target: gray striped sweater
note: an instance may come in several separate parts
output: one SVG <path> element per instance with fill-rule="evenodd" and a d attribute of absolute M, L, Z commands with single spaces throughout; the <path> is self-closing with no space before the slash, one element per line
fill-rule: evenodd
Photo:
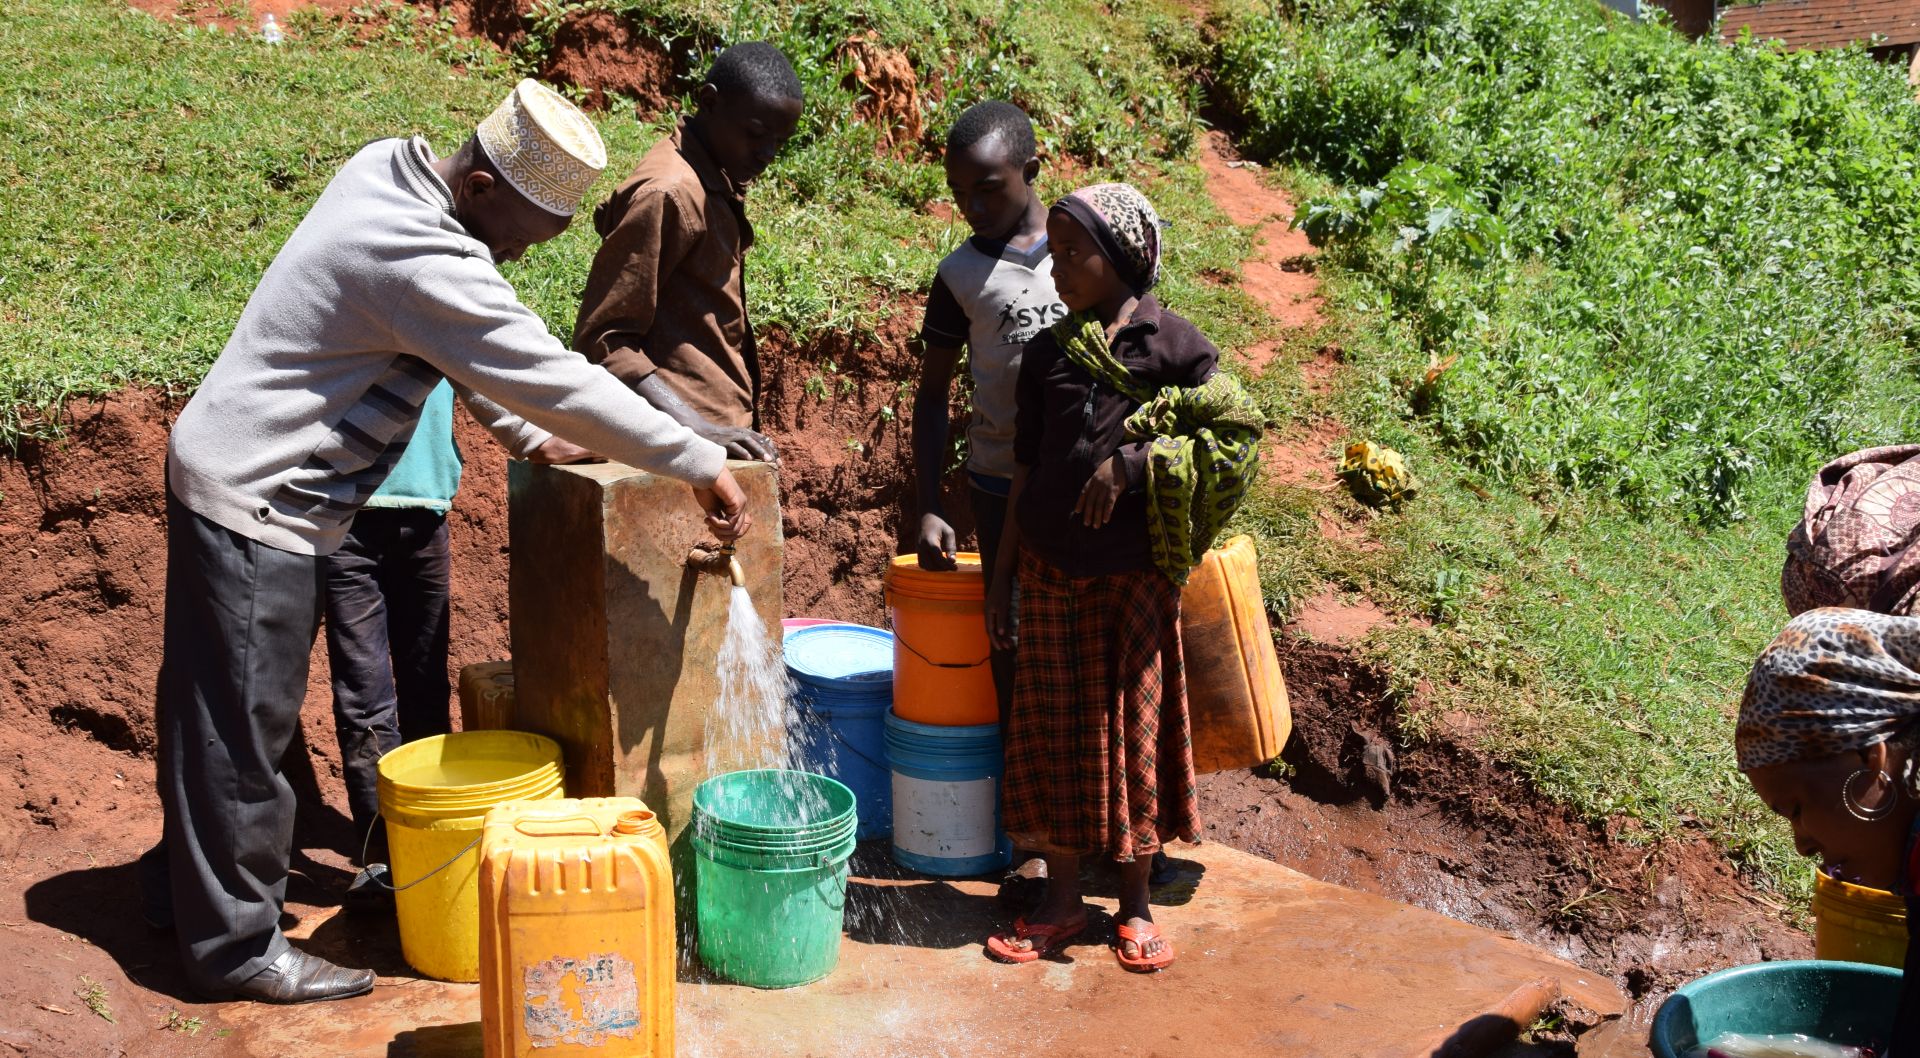
<path fill-rule="evenodd" d="M 705 486 L 724 468 L 724 450 L 697 437 L 553 337 L 499 273 L 486 247 L 454 220 L 451 192 L 429 166 L 434 156 L 418 137 L 379 141 L 364 148 L 339 171 L 267 269 L 217 361 L 174 425 L 169 444 L 169 487 L 188 508 L 236 533 L 283 550 L 324 556 L 338 547 L 355 513 L 391 470 L 412 434 L 423 401 L 444 376 L 478 419 L 516 455 L 526 454 L 553 434 L 636 467 Z"/>

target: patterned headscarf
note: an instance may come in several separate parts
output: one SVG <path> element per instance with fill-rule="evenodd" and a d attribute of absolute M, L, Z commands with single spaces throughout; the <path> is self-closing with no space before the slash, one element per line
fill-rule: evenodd
<path fill-rule="evenodd" d="M 1160 273 L 1161 242 L 1160 237 L 1161 221 L 1151 203 L 1140 191 L 1125 183 L 1104 183 L 1090 186 L 1074 192 L 1055 203 L 1052 209 L 1062 211 L 1084 227 L 1096 240 L 1105 256 L 1115 265 L 1137 294 L 1144 294 L 1157 283 Z"/>
<path fill-rule="evenodd" d="M 1791 614 L 1825 606 L 1846 606 L 1899 615 L 1912 613 L 1920 601 L 1920 508 L 1920 445 L 1902 445 L 1859 450 L 1824 465 L 1809 484 L 1801 522 L 1790 535 L 1781 580 L 1782 595 Z"/>
<path fill-rule="evenodd" d="M 1736 754 L 1741 770 L 1856 752 L 1894 737 L 1920 718 L 1920 618 L 1889 616 L 1856 609 L 1820 608 L 1797 616 L 1761 654 L 1750 673 L 1735 731 Z"/>

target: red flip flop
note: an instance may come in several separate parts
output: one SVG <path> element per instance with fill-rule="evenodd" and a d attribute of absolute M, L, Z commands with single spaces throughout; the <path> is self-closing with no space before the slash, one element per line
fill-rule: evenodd
<path fill-rule="evenodd" d="M 1062 947 L 1085 930 L 1088 921 L 1083 917 L 1078 923 L 1060 925 L 1046 924 L 1030 924 L 1022 917 L 1017 919 L 1011 932 L 1002 931 L 989 937 L 985 946 L 988 955 L 998 961 L 1019 964 L 1036 961 Z M 1017 941 L 1033 941 L 1033 947 L 1023 950 L 1010 946 Z"/>
<path fill-rule="evenodd" d="M 1133 973 L 1153 973 L 1170 966 L 1174 960 L 1174 948 L 1169 941 L 1157 955 L 1130 958 L 1126 953 L 1125 943 L 1132 942 L 1138 950 L 1144 951 L 1148 941 L 1163 937 L 1156 924 L 1149 923 L 1137 930 L 1123 924 L 1116 924 L 1116 930 L 1119 940 L 1112 946 L 1116 959 L 1123 968 Z"/>

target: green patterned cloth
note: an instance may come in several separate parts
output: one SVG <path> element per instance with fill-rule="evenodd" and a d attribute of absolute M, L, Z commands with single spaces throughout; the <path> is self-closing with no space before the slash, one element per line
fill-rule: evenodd
<path fill-rule="evenodd" d="M 1265 418 L 1239 382 L 1225 371 L 1217 371 L 1199 387 L 1155 387 L 1136 381 L 1112 353 L 1101 324 L 1089 314 L 1075 314 L 1054 325 L 1053 332 L 1069 359 L 1089 372 L 1093 378 L 1142 405 L 1125 423 L 1129 441 L 1150 441 L 1147 469 L 1148 521 L 1154 565 L 1178 586 L 1184 584 L 1238 508 L 1254 473 Z"/>

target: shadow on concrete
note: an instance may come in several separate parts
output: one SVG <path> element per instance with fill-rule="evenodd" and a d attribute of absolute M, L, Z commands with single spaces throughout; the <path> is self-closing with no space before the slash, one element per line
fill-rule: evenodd
<path fill-rule="evenodd" d="M 853 878 L 848 884 L 845 921 L 848 938 L 860 943 L 905 946 L 934 949 L 952 949 L 981 944 L 997 924 L 999 908 L 991 896 L 973 896 L 947 882 L 929 881 L 889 884 Z"/>
<path fill-rule="evenodd" d="M 294 942 L 300 947 L 340 965 L 373 969 L 380 978 L 415 978 L 419 976 L 405 961 L 400 944 L 397 921 L 392 915 L 352 914 L 337 912 L 316 927 L 306 940 Z"/>
<path fill-rule="evenodd" d="M 479 1021 L 455 1024 L 419 1027 L 400 1031 L 388 1046 L 386 1058 L 479 1058 L 483 1053 L 482 1027 Z"/>

